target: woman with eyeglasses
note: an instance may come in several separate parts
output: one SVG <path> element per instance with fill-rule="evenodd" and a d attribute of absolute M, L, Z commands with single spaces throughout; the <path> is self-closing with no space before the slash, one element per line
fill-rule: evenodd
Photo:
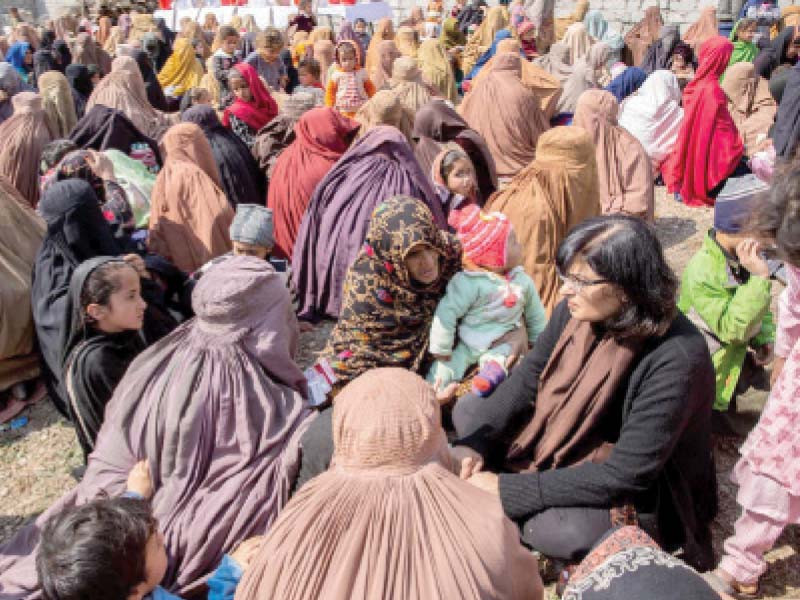
<path fill-rule="evenodd" d="M 461 475 L 480 487 L 499 495 L 506 514 L 520 525 L 523 542 L 545 555 L 568 564 L 578 562 L 609 529 L 619 524 L 637 524 L 669 551 L 683 548 L 683 559 L 696 568 L 707 569 L 713 562 L 710 525 L 717 511 L 716 476 L 712 453 L 710 421 L 714 389 L 714 373 L 704 338 L 676 308 L 676 281 L 653 230 L 638 218 L 618 214 L 588 219 L 571 230 L 558 249 L 556 261 L 563 297 L 534 348 L 488 399 L 470 395 L 459 398 L 452 413 L 458 437 L 452 452 L 461 466 Z"/>

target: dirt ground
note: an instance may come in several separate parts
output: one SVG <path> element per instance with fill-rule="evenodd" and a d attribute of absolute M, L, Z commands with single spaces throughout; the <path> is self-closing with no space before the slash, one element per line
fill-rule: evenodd
<path fill-rule="evenodd" d="M 74 470 L 82 464 L 82 457 L 72 427 L 59 417 L 48 401 L 44 400 L 26 410 L 29 423 L 19 430 L 0 431 L 0 542 L 9 538 L 22 526 L 75 484 Z M 662 188 L 657 193 L 656 227 L 672 268 L 680 274 L 688 260 L 698 248 L 711 222 L 711 210 L 688 208 L 666 197 Z M 767 396 L 762 392 L 752 392 L 741 399 L 735 427 L 743 436 L 737 440 L 717 443 L 717 460 L 720 495 L 720 512 L 714 527 L 716 551 L 721 551 L 723 540 L 731 531 L 738 512 L 735 500 L 736 489 L 728 478 L 737 457 L 737 449 L 749 429 L 756 421 Z M 800 599 L 800 527 L 789 527 L 768 556 L 770 567 L 762 582 L 762 599 Z M 330 330 L 330 324 L 323 324 L 313 331 L 302 336 L 299 360 L 303 366 L 310 364 L 321 349 Z M 779 294 L 781 287 L 775 283 L 774 292 Z"/>

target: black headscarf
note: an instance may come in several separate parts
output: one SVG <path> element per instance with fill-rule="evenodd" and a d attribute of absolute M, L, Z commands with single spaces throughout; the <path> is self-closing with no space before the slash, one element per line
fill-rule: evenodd
<path fill-rule="evenodd" d="M 785 56 L 789 45 L 795 37 L 795 26 L 790 26 L 783 29 L 768 47 L 762 49 L 758 55 L 754 62 L 755 68 L 758 75 L 766 79 L 770 79 L 773 71 L 779 66 L 785 62 L 793 65 L 796 60 L 791 61 Z"/>
<path fill-rule="evenodd" d="M 649 46 L 646 53 L 640 68 L 649 75 L 656 70 L 669 70 L 671 67 L 671 61 L 674 49 L 681 40 L 679 27 L 675 25 L 666 25 L 661 28 L 658 39 Z"/>
<path fill-rule="evenodd" d="M 287 94 L 291 94 L 295 87 L 299 85 L 299 75 L 297 70 L 294 66 L 291 52 L 288 48 L 284 48 L 279 55 L 287 70 L 288 82 L 285 90 Z"/>
<path fill-rule="evenodd" d="M 34 322 L 42 359 L 42 375 L 52 400 L 62 414 L 67 415 L 67 405 L 61 375 L 61 336 L 69 286 L 73 272 L 83 261 L 102 255 L 118 255 L 119 248 L 102 213 L 98 199 L 89 183 L 76 178 L 51 184 L 41 197 L 38 209 L 47 226 L 47 232 L 37 255 L 33 272 L 31 297 Z"/>
<path fill-rule="evenodd" d="M 156 142 L 139 131 L 135 126 L 122 112 L 103 105 L 97 104 L 90 109 L 77 123 L 69 138 L 83 149 L 91 148 L 100 151 L 114 148 L 127 155 L 131 153 L 131 146 L 135 143 L 145 143 L 154 151 L 158 165 L 162 165 L 161 156 Z"/>
<path fill-rule="evenodd" d="M 234 208 L 240 203 L 264 204 L 266 197 L 266 186 L 264 174 L 259 168 L 257 163 L 247 146 L 229 129 L 222 125 L 213 108 L 208 105 L 195 105 L 182 114 L 182 121 L 197 124 L 203 131 L 210 144 L 214 158 L 219 170 L 223 189 L 229 201 Z"/>
<path fill-rule="evenodd" d="M 105 406 L 111 398 L 115 389 L 131 362 L 146 347 L 139 331 L 127 331 L 113 334 L 103 333 L 87 323 L 81 304 L 81 296 L 88 278 L 97 268 L 112 262 L 125 264 L 119 257 L 100 256 L 84 261 L 73 273 L 65 300 L 63 316 L 61 344 L 61 366 L 65 387 L 68 413 L 75 426 L 77 437 L 86 459 L 91 452 L 103 421 Z"/>
<path fill-rule="evenodd" d="M 166 47 L 166 55 L 169 56 L 172 52 L 173 45 L 176 35 L 173 31 L 168 28 L 163 18 L 155 18 L 154 21 L 158 29 L 162 39 Z"/>
<path fill-rule="evenodd" d="M 38 81 L 42 74 L 52 70 L 56 70 L 56 62 L 52 52 L 49 48 L 41 48 L 33 53 L 33 71 L 34 79 L 33 83 L 38 87 Z"/>
<path fill-rule="evenodd" d="M 775 71 L 769 81 L 769 89 L 772 96 L 776 103 L 780 105 L 792 67 L 785 67 Z"/>
<path fill-rule="evenodd" d="M 795 67 L 790 69 L 779 106 L 773 133 L 773 141 L 777 156 L 784 159 L 791 159 L 800 141 L 800 68 Z"/>
<path fill-rule="evenodd" d="M 58 70 L 64 73 L 66 69 L 72 62 L 72 55 L 68 43 L 63 40 L 55 40 L 53 44 L 53 53 L 56 60 Z"/>
<path fill-rule="evenodd" d="M 66 67 L 65 76 L 70 86 L 76 111 L 77 118 L 81 119 L 85 114 L 86 105 L 93 89 L 93 86 L 88 68 L 85 65 L 73 64 Z"/>
<path fill-rule="evenodd" d="M 153 107 L 164 112 L 168 110 L 167 102 L 162 89 L 152 65 L 150 57 L 147 53 L 141 50 L 135 50 L 131 55 L 137 63 L 144 81 L 148 100 Z"/>
<path fill-rule="evenodd" d="M 488 6 L 484 0 L 471 0 L 470 3 L 457 15 L 458 28 L 464 35 L 468 35 L 468 30 L 471 25 L 480 25 L 484 18 L 484 14 L 482 7 Z"/>

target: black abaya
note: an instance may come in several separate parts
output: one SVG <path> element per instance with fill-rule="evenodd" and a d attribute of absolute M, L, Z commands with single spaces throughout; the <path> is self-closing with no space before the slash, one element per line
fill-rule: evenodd
<path fill-rule="evenodd" d="M 146 143 L 154 152 L 158 165 L 162 164 L 160 152 L 156 142 L 139 131 L 133 123 L 121 112 L 97 103 L 78 122 L 69 138 L 83 149 L 91 148 L 100 151 L 113 148 L 125 154 L 130 154 L 132 143 Z"/>
<path fill-rule="evenodd" d="M 800 141 L 800 68 L 790 68 L 788 73 L 784 90 L 780 102 L 772 137 L 776 153 L 779 158 L 792 159 Z"/>

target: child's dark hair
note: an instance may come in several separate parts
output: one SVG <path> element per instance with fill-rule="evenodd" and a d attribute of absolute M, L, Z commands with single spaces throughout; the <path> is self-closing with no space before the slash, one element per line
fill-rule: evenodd
<path fill-rule="evenodd" d="M 452 149 L 446 153 L 441 162 L 439 172 L 444 182 L 446 183 L 448 178 L 454 169 L 457 162 L 462 159 L 470 159 L 461 149 Z"/>
<path fill-rule="evenodd" d="M 794 163 L 775 172 L 770 190 L 766 193 L 751 217 L 749 229 L 754 236 L 775 240 L 778 255 L 784 260 L 800 268 L 800 161 L 796 159 Z"/>
<path fill-rule="evenodd" d="M 285 42 L 282 33 L 277 29 L 273 27 L 268 27 L 263 31 L 256 35 L 256 47 L 260 48 L 281 49 L 285 46 Z"/>
<path fill-rule="evenodd" d="M 358 17 L 360 18 L 356 18 L 354 22 L 354 26 L 357 25 L 362 25 L 366 26 L 367 24 L 366 20 L 364 18 Z"/>
<path fill-rule="evenodd" d="M 95 600 L 125 600 L 139 584 L 146 580 L 146 549 L 149 538 L 158 530 L 148 502 L 133 498 L 119 497 L 98 499 L 76 507 L 67 509 L 48 520 L 43 529 L 36 559 L 36 569 L 44 600 L 82 600 L 89 597 Z"/>
<path fill-rule="evenodd" d="M 44 175 L 48 171 L 53 168 L 69 153 L 80 148 L 74 142 L 68 139 L 57 139 L 46 144 L 42 151 L 40 163 L 40 175 Z"/>
<path fill-rule="evenodd" d="M 313 58 L 305 58 L 300 61 L 298 66 L 298 70 L 303 69 L 316 79 L 320 79 L 321 73 L 321 67 L 320 62 Z"/>
<path fill-rule="evenodd" d="M 239 38 L 240 36 L 239 32 L 233 27 L 229 25 L 222 25 L 219 29 L 217 34 L 220 40 L 224 40 L 229 37 L 235 37 Z"/>
<path fill-rule="evenodd" d="M 749 18 L 744 18 L 739 21 L 737 28 L 737 32 L 743 30 L 751 29 L 756 27 L 758 22 L 757 19 Z M 738 34 L 737 37 L 738 40 Z"/>
<path fill-rule="evenodd" d="M 89 324 L 93 321 L 86 312 L 86 308 L 91 304 L 107 306 L 113 293 L 118 292 L 121 286 L 119 274 L 125 268 L 135 268 L 122 260 L 114 260 L 102 264 L 94 269 L 86 279 L 80 294 L 80 303 L 85 322 Z"/>

